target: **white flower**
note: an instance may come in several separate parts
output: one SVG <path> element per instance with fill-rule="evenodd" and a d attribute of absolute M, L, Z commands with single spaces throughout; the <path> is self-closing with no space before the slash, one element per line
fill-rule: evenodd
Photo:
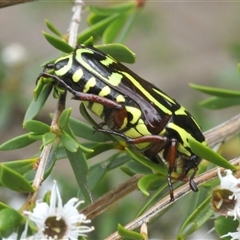
<path fill-rule="evenodd" d="M 230 235 L 231 239 L 232 240 L 239 240 L 240 238 L 240 227 L 237 228 L 238 231 L 236 232 L 230 232 L 227 234 L 221 236 L 221 238 L 229 237 Z"/>
<path fill-rule="evenodd" d="M 27 52 L 26 50 L 21 44 L 17 43 L 13 43 L 9 45 L 2 50 L 2 59 L 5 64 L 11 67 L 14 67 L 19 66 L 25 63 L 27 59 Z"/>
<path fill-rule="evenodd" d="M 232 174 L 232 170 L 226 170 L 226 175 L 222 176 L 219 169 L 218 170 L 218 175 L 220 179 L 220 187 L 217 189 L 213 191 L 212 202 L 213 207 L 216 209 L 213 209 L 222 215 L 230 216 L 234 216 L 234 220 L 238 218 L 240 218 L 240 179 L 235 178 Z"/>
<path fill-rule="evenodd" d="M 50 202 L 50 206 L 45 202 L 38 200 L 35 207 L 32 212 L 27 211 L 23 212 L 28 215 L 29 219 L 33 221 L 36 224 L 38 231 L 34 236 L 34 239 L 68 239 L 73 240 L 78 239 L 78 236 L 86 236 L 85 232 L 86 233 L 93 231 L 95 229 L 92 227 L 84 226 L 81 224 L 89 223 L 92 221 L 87 220 L 85 215 L 78 212 L 77 207 L 84 201 L 80 201 L 76 198 L 71 199 L 63 206 L 61 197 L 56 183 L 55 181 L 51 193 Z"/>

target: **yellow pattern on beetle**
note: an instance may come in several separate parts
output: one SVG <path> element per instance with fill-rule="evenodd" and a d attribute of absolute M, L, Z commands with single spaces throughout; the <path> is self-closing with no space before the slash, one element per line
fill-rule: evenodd
<path fill-rule="evenodd" d="M 82 68 L 78 68 L 80 69 L 76 70 L 72 76 L 73 83 L 74 82 L 76 83 L 80 81 L 83 76 L 84 73 L 83 72 Z"/>
<path fill-rule="evenodd" d="M 166 99 L 173 104 L 176 104 L 176 102 L 171 98 L 162 92 L 157 90 L 158 89 L 152 88 L 153 90 L 161 96 Z"/>
<path fill-rule="evenodd" d="M 132 116 L 132 120 L 129 122 L 132 124 L 136 124 L 137 122 L 140 118 L 142 114 L 142 111 L 141 113 L 140 109 L 134 107 L 128 106 L 125 107 L 128 113 L 129 112 Z"/>
<path fill-rule="evenodd" d="M 142 119 L 139 119 L 138 123 L 135 128 L 138 129 L 136 130 L 142 134 L 142 136 L 144 136 L 152 135 L 148 130 L 146 126 L 146 125 Z"/>
<path fill-rule="evenodd" d="M 102 62 L 100 63 L 106 66 L 108 66 L 117 61 L 114 61 L 114 60 L 110 58 L 107 58 L 105 59 L 99 62 Z"/>
<path fill-rule="evenodd" d="M 180 135 L 183 142 L 183 148 L 178 149 L 180 150 L 178 151 L 188 156 L 191 156 L 191 153 L 185 148 L 190 148 L 190 146 L 188 142 L 188 139 L 192 138 L 192 135 L 187 132 L 186 131 L 186 130 L 182 128 L 171 122 L 169 124 L 168 122 L 167 128 L 169 128 L 173 129 L 178 132 L 179 136 Z M 180 145 L 178 146 L 180 147 Z"/>
<path fill-rule="evenodd" d="M 104 86 L 106 87 L 103 87 L 101 91 L 100 91 L 98 95 L 104 97 L 110 94 L 111 90 L 109 86 Z"/>
<path fill-rule="evenodd" d="M 126 100 L 122 94 L 120 94 L 116 97 L 116 101 L 119 103 L 127 101 Z"/>
<path fill-rule="evenodd" d="M 96 79 L 97 78 L 91 77 L 87 82 L 84 87 L 83 92 L 86 93 L 88 92 L 91 87 L 94 87 L 97 83 Z"/>
<path fill-rule="evenodd" d="M 165 113 L 171 115 L 172 115 L 172 114 L 171 110 L 168 109 L 163 105 L 156 99 L 147 91 L 142 87 L 138 81 L 129 74 L 126 72 L 122 72 L 122 74 L 126 76 L 132 83 L 135 86 L 148 98 L 150 102 L 152 102 L 160 109 Z"/>
<path fill-rule="evenodd" d="M 94 102 L 91 107 L 91 111 L 96 114 L 96 115 L 101 117 L 102 114 L 104 110 L 104 106 L 102 104 L 98 103 L 96 103 Z"/>
<path fill-rule="evenodd" d="M 55 74 L 58 76 L 63 76 L 72 68 L 73 60 L 72 56 L 70 55 L 60 58 L 56 61 L 55 62 L 56 65 L 57 63 L 62 61 L 63 60 L 67 60 L 68 58 L 68 63 L 64 66 L 58 70 L 55 70 Z"/>

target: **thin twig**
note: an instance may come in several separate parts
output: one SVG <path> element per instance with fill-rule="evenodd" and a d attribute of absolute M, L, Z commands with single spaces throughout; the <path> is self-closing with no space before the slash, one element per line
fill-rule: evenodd
<path fill-rule="evenodd" d="M 224 142 L 229 138 L 239 133 L 240 131 L 240 114 L 239 114 L 223 123 L 205 132 L 204 134 L 206 138 L 206 142 L 207 142 L 209 147 L 213 147 Z"/>
<path fill-rule="evenodd" d="M 130 178 L 130 179 L 119 186 L 118 185 L 117 191 L 114 189 L 110 191 L 106 194 L 101 197 L 95 202 L 87 207 L 83 210 L 80 212 L 87 216 L 88 219 L 92 219 L 97 215 L 98 215 L 104 211 L 111 205 L 131 192 L 135 190 L 136 190 L 137 183 L 138 181 L 143 175 L 139 174 L 137 174 Z"/>
<path fill-rule="evenodd" d="M 123 197 L 130 193 L 130 191 L 133 191 L 137 189 L 137 179 L 141 179 L 139 174 L 134 176 L 124 183 L 104 195 L 98 200 L 84 209 L 82 212 L 89 218 L 87 219 L 92 219 L 118 200 Z M 240 115 L 238 115 L 227 121 L 204 133 L 207 142 L 210 147 L 212 147 L 239 133 L 240 131 Z M 208 175 L 209 172 L 214 171 L 215 173 L 214 178 L 216 175 L 216 169 L 203 174 L 195 178 L 196 184 L 200 184 L 204 181 L 209 181 L 214 176 Z M 186 187 L 189 191 L 189 184 L 187 183 L 182 186 L 178 189 L 174 191 L 175 200 L 184 194 L 180 191 L 184 191 L 185 196 Z M 169 206 L 169 195 L 167 197 L 161 200 L 161 205 L 165 208 L 164 206 Z M 124 190 L 124 186 L 126 186 L 126 190 Z M 110 240 L 112 238 L 106 238 Z"/>
<path fill-rule="evenodd" d="M 38 168 L 33 182 L 33 187 L 37 190 L 43 181 L 45 169 L 47 165 L 53 158 L 51 154 L 55 151 L 55 147 L 57 146 L 59 142 L 60 141 L 57 137 L 54 141 L 45 146 L 44 147 L 42 151 L 40 156 L 40 160 Z M 77 41 L 77 37 L 78 29 L 80 21 L 80 16 L 82 11 L 83 1 L 79 0 L 76 0 L 73 9 L 73 15 L 70 23 L 69 32 L 69 39 L 68 43 L 73 47 L 75 47 Z M 64 94 L 61 94 L 58 100 L 57 106 L 51 125 L 51 129 L 58 128 L 58 121 L 60 116 L 62 112 L 65 108 L 66 95 L 66 91 Z M 26 206 L 31 206 L 31 203 L 35 202 L 37 194 L 37 191 L 35 193 L 29 195 L 28 200 Z"/>
<path fill-rule="evenodd" d="M 29 2 L 33 1 L 37 1 L 35 0 L 2 0 L 4 1 L 0 1 L 0 8 L 2 8 L 12 6 L 17 4 Z"/>
<path fill-rule="evenodd" d="M 169 200 L 169 196 L 168 195 L 162 199 L 144 213 L 142 215 L 135 219 L 131 222 L 124 226 L 124 228 L 131 230 L 133 230 L 142 226 L 143 224 L 148 223 L 154 218 L 159 215 L 160 212 L 165 209 L 171 205 L 176 201 L 182 197 L 192 191 L 188 183 L 186 183 L 174 191 L 174 193 L 175 201 L 170 202 Z M 209 181 L 217 176 L 218 172 L 218 168 L 214 168 L 202 174 L 195 178 L 196 183 L 200 186 L 204 183 Z M 119 232 L 115 232 L 105 239 L 106 240 L 118 240 L 122 238 L 118 233 Z M 230 161 L 232 165 L 236 166 L 239 165 L 240 157 L 239 157 Z M 220 171 L 224 171 L 223 167 Z"/>

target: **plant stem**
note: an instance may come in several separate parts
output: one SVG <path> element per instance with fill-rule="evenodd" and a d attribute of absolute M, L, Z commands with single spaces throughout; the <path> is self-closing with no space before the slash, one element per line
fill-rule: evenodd
<path fill-rule="evenodd" d="M 27 202 L 25 205 L 25 208 L 31 208 L 32 204 L 36 201 L 38 190 L 42 183 L 44 179 L 44 174 L 46 167 L 50 161 L 54 161 L 52 152 L 55 151 L 56 148 L 59 142 L 59 138 L 56 138 L 54 141 L 46 145 L 43 149 L 40 156 L 39 165 L 32 185 L 36 190 L 35 192 L 29 195 Z M 82 10 L 83 5 L 83 1 L 81 0 L 75 0 L 75 4 L 72 10 L 74 12 L 73 13 L 69 28 L 69 34 L 68 43 L 73 47 L 77 46 L 76 45 L 77 39 L 78 29 L 80 22 L 80 17 Z M 66 95 L 66 91 L 65 93 L 61 94 L 58 100 L 57 106 L 51 125 L 52 129 L 53 128 L 59 125 L 58 124 L 59 118 L 62 112 L 65 108 Z"/>

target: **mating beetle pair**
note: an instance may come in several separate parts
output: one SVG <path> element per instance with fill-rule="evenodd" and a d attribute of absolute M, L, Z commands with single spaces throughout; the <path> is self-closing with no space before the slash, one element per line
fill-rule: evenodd
<path fill-rule="evenodd" d="M 180 180 L 184 179 L 190 170 L 193 170 L 189 179 L 190 186 L 193 191 L 197 191 L 197 187 L 193 179 L 201 159 L 192 152 L 189 143 L 190 138 L 205 144 L 205 140 L 199 126 L 189 112 L 182 106 L 155 86 L 137 75 L 125 66 L 111 57 L 96 49 L 96 48 L 80 45 L 71 53 L 58 59 L 52 64 L 47 64 L 38 79 L 42 77 L 53 78 L 59 85 L 73 94 L 75 99 L 81 100 L 89 109 L 104 121 L 97 130 L 103 132 L 119 136 L 126 140 L 129 144 L 133 145 L 147 157 L 154 162 L 159 162 L 159 152 L 168 165 L 168 172 L 167 177 L 170 193 L 171 200 L 174 200 L 171 178 L 171 174 L 175 169 L 177 164 L 181 164 Z M 107 125 L 108 129 L 102 128 L 103 125 Z"/>

